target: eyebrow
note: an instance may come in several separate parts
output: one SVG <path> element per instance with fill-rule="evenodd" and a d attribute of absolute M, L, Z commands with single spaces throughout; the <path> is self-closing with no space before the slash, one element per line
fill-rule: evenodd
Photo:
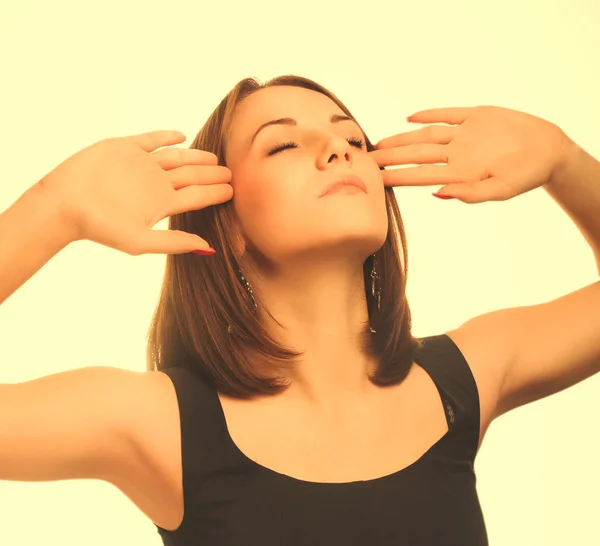
<path fill-rule="evenodd" d="M 261 125 L 254 134 L 251 141 L 250 145 L 251 147 L 257 136 L 261 130 L 269 126 L 279 124 L 297 126 L 297 121 L 292 118 L 286 117 L 269 121 Z M 345 115 L 333 114 L 330 118 L 330 123 L 337 123 L 341 121 L 351 121 L 357 124 L 356 120 L 352 118 Z"/>

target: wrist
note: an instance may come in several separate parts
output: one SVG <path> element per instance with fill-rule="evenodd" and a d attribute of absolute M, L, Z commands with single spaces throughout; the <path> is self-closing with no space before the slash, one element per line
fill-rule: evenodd
<path fill-rule="evenodd" d="M 61 199 L 45 186 L 42 179 L 27 190 L 24 196 L 29 202 L 34 214 L 42 220 L 44 224 L 54 235 L 54 239 L 59 243 L 65 246 L 80 239 L 78 227 L 70 215 Z"/>
<path fill-rule="evenodd" d="M 565 139 L 556 165 L 546 185 L 550 187 L 562 185 L 573 177 L 571 174 L 580 160 L 582 149 L 573 141 L 565 135 L 564 138 Z"/>

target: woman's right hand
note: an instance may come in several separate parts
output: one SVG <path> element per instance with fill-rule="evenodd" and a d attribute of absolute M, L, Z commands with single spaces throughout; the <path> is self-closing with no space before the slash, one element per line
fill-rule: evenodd
<path fill-rule="evenodd" d="M 90 240 L 134 256 L 151 253 L 176 254 L 208 249 L 210 245 L 203 239 L 196 235 L 176 230 L 151 230 L 156 223 L 168 216 L 225 202 L 232 198 L 231 170 L 219 164 L 215 154 L 193 149 L 165 148 L 155 152 L 158 148 L 185 142 L 185 135 L 175 131 L 155 131 L 132 136 L 111 138 L 100 141 L 78 152 L 60 164 L 37 183 L 48 198 L 56 199 L 62 215 L 74 235 L 74 240 Z"/>

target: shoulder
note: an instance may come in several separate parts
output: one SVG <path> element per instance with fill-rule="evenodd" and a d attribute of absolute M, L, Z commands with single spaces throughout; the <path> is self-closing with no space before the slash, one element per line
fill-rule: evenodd
<path fill-rule="evenodd" d="M 156 458 L 163 459 L 165 446 L 179 445 L 180 427 L 180 413 L 177 389 L 173 380 L 170 375 L 161 371 L 145 372 L 140 378 L 137 390 L 134 396 L 134 408 L 132 412 L 131 433 L 132 441 L 140 453 L 144 453 L 150 458 Z"/>
<path fill-rule="evenodd" d="M 134 504 L 156 524 L 165 528 L 176 528 L 175 522 L 181 521 L 182 508 L 182 463 L 180 422 L 179 407 L 175 387 L 169 375 L 159 371 L 137 373 L 136 379 L 130 383 L 129 401 L 127 410 L 122 417 L 122 427 L 128 447 L 127 456 L 123 457 L 118 466 L 107 481 L 122 491 Z"/>
<path fill-rule="evenodd" d="M 495 347 L 498 338 L 491 336 L 485 336 L 476 323 L 468 323 L 460 327 L 446 332 L 445 333 L 458 348 L 470 369 L 477 386 L 480 405 L 480 418 L 481 422 L 480 443 L 489 426 L 496 417 L 501 387 L 503 378 L 501 358 L 504 353 L 501 347 Z"/>

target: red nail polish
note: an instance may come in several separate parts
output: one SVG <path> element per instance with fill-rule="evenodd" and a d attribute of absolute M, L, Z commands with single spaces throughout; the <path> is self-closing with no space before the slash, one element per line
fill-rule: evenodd
<path fill-rule="evenodd" d="M 212 255 L 216 253 L 216 250 L 215 250 L 211 248 L 210 250 L 199 250 L 191 251 L 194 253 L 200 255 Z"/>
<path fill-rule="evenodd" d="M 438 198 L 443 199 L 454 199 L 454 197 L 452 196 L 442 195 L 436 194 L 438 193 L 433 193 L 432 195 Z"/>

